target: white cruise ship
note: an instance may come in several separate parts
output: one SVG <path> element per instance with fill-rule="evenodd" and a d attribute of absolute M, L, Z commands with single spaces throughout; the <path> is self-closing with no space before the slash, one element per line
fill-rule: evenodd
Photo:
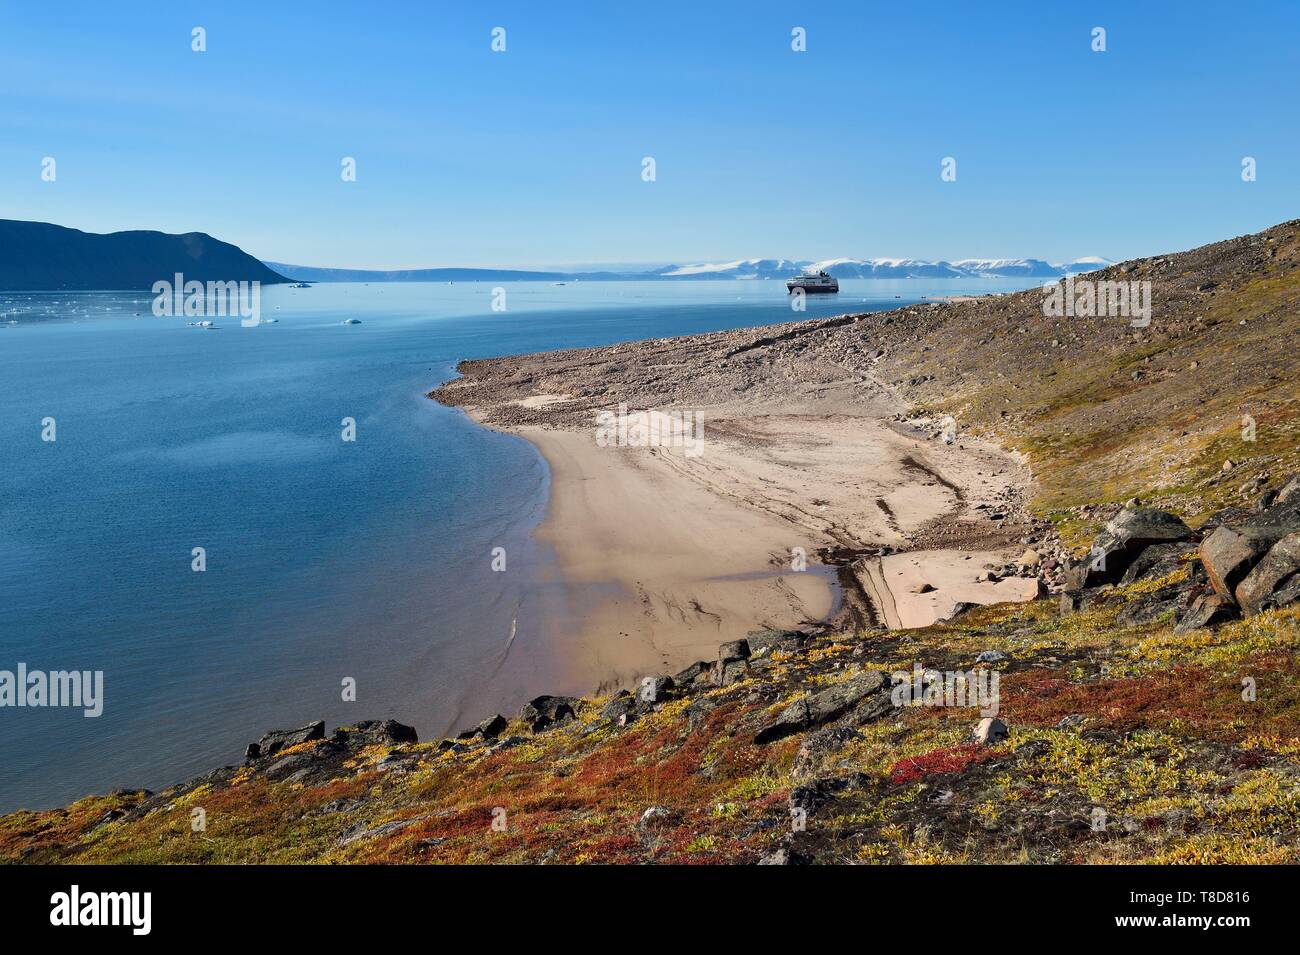
<path fill-rule="evenodd" d="M 793 293 L 797 289 L 801 289 L 807 294 L 830 293 L 837 293 L 839 288 L 837 279 L 824 271 L 805 272 L 787 281 L 786 285 L 789 293 Z"/>

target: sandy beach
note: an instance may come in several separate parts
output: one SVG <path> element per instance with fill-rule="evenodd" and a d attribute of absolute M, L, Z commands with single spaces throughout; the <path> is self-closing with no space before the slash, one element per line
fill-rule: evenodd
<path fill-rule="evenodd" d="M 909 419 L 904 402 L 871 376 L 801 347 L 767 393 L 736 398 L 737 374 L 720 373 L 709 357 L 745 349 L 762 330 L 464 363 L 461 377 L 433 395 L 463 408 L 478 421 L 525 436 L 538 447 L 552 470 L 550 508 L 538 534 L 555 552 L 572 595 L 571 619 L 548 622 L 550 651 L 560 655 L 575 684 L 603 692 L 716 655 L 716 645 L 754 630 L 828 626 L 862 629 L 924 626 L 950 615 L 958 604 L 1030 599 L 1038 590 L 1034 579 L 977 580 L 985 566 L 1001 566 L 1023 552 L 1020 500 L 1030 474 L 1023 462 L 997 446 L 967 437 L 946 442 L 934 421 Z M 648 410 L 699 418 L 701 439 L 694 449 L 667 438 L 650 447 L 601 440 L 596 415 L 621 408 L 629 417 Z"/>

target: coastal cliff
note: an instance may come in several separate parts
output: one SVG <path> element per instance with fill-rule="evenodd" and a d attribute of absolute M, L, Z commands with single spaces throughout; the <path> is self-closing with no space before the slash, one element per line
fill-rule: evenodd
<path fill-rule="evenodd" d="M 1300 221 L 1258 234 L 1109 267 L 1088 280 L 1149 283 L 1150 320 L 1046 314 L 1041 290 L 766 328 L 462 364 L 463 377 L 435 394 L 497 428 L 591 435 L 592 411 L 621 401 L 633 408 L 708 409 L 736 484 L 714 490 L 818 540 L 847 593 L 856 580 L 867 602 L 829 619 L 722 640 L 683 668 L 642 670 L 625 690 L 584 698 L 540 695 L 511 717 L 491 717 L 456 738 L 420 742 L 412 727 L 373 721 L 327 734 L 322 723 L 265 736 L 236 764 L 158 793 L 118 792 L 47 811 L 0 817 L 0 860 L 74 862 L 1294 862 L 1300 859 L 1300 697 L 1300 360 Z M 1039 599 L 946 606 L 944 618 L 921 626 L 887 627 L 863 580 L 891 558 L 922 552 L 1016 550 L 1003 565 L 969 567 L 982 584 L 1029 581 Z M 823 471 L 826 458 L 784 459 L 791 433 L 839 421 L 829 445 L 859 437 L 943 505 L 935 515 L 904 493 L 911 510 L 856 504 L 857 493 L 800 502 L 793 482 L 802 470 Z M 782 462 L 744 470 L 776 444 Z M 721 480 L 716 472 L 695 471 L 680 480 Z M 654 475 L 683 463 L 661 454 Z"/>

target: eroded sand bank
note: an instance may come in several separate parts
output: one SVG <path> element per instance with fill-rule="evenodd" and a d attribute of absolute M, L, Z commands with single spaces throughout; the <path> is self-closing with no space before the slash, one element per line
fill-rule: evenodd
<path fill-rule="evenodd" d="M 946 444 L 930 424 L 906 421 L 902 402 L 867 374 L 853 374 L 809 349 L 768 358 L 762 390 L 725 372 L 726 361 L 752 331 L 466 363 L 463 376 L 434 393 L 443 402 L 462 406 L 479 421 L 523 435 L 539 448 L 552 469 L 551 500 L 539 534 L 553 549 L 574 595 L 569 619 L 548 622 L 550 651 L 563 657 L 577 684 L 605 690 L 715 656 L 718 644 L 757 629 L 787 629 L 829 621 L 846 628 L 921 626 L 946 616 L 961 602 L 986 603 L 1029 598 L 1037 590 L 1035 580 L 976 581 L 986 562 L 1001 565 L 1021 552 L 1020 495 L 1030 476 L 1020 459 L 996 447 L 965 436 Z M 700 446 L 621 447 L 598 439 L 597 414 L 623 404 L 630 413 L 651 409 L 699 416 L 703 422 Z"/>

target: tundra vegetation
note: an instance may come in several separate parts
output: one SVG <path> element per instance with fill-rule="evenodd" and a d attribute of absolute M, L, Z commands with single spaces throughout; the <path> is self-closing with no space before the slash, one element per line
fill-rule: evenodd
<path fill-rule="evenodd" d="M 743 359 L 773 363 L 774 348 L 820 349 L 898 389 L 919 416 L 945 416 L 1027 454 L 1035 476 L 1029 506 L 1068 558 L 1044 599 L 969 609 L 949 621 L 914 630 L 766 631 L 719 647 L 718 657 L 604 699 L 538 697 L 513 718 L 493 717 L 456 739 L 417 741 L 415 731 L 391 721 L 267 734 L 238 764 L 157 793 L 138 791 L 88 797 L 65 808 L 0 817 L 0 858 L 13 862 L 792 863 L 1280 863 L 1300 861 L 1300 392 L 1295 343 L 1300 340 L 1300 223 L 1288 222 L 1260 234 L 1107 268 L 1098 279 L 1152 282 L 1152 322 L 1139 330 L 1106 318 L 1069 320 L 1044 316 L 1038 291 L 763 330 Z M 917 666 L 947 672 L 996 669 L 1000 700 L 993 720 L 968 707 L 893 705 L 893 677 Z M 644 406 L 674 407 L 673 394 L 646 393 Z"/>

